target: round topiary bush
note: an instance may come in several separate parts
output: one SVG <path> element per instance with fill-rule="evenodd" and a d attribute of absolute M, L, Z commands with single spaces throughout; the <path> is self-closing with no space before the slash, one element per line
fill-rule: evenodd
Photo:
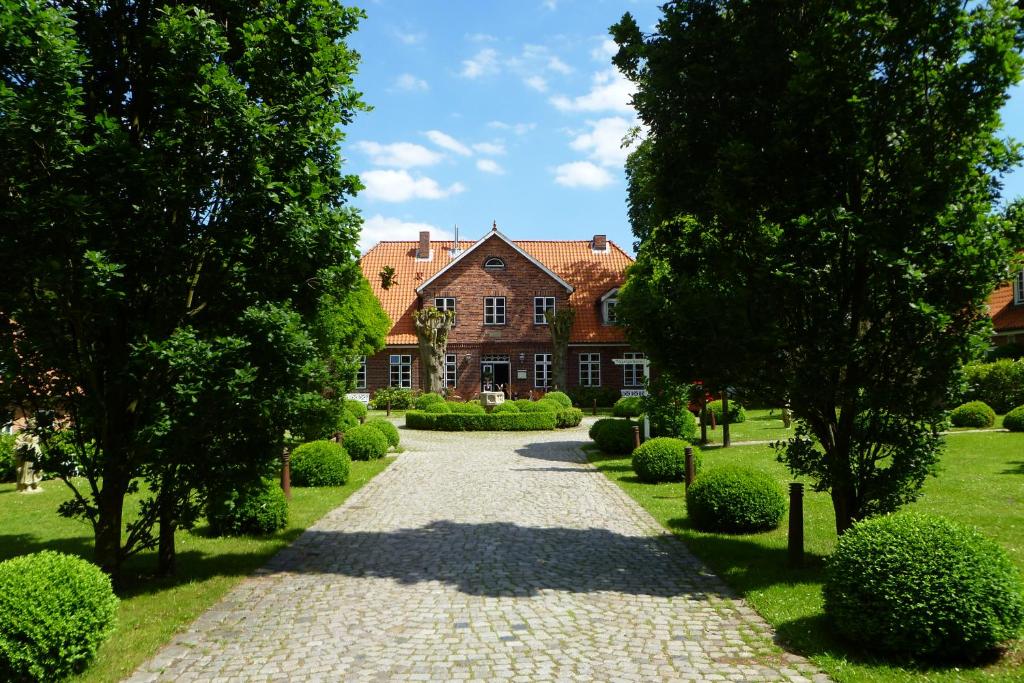
<path fill-rule="evenodd" d="M 318 487 L 323 486 L 342 486 L 348 481 L 350 468 L 350 457 L 342 446 L 332 441 L 314 441 L 297 446 L 291 454 L 291 481 L 298 486 Z"/>
<path fill-rule="evenodd" d="M 414 400 L 414 407 L 419 410 L 426 410 L 428 406 L 439 403 L 445 403 L 445 398 L 436 393 L 429 392 L 421 395 Z"/>
<path fill-rule="evenodd" d="M 735 401 L 729 401 L 729 423 L 732 424 L 745 422 L 746 418 L 745 411 L 741 404 Z M 716 400 L 708 403 L 707 406 L 709 413 L 713 414 L 717 424 L 721 424 L 723 412 L 721 400 Z"/>
<path fill-rule="evenodd" d="M 485 414 L 486 412 L 483 406 L 476 402 L 447 402 L 450 412 L 458 414 Z"/>
<path fill-rule="evenodd" d="M 778 526 L 786 510 L 786 498 L 781 486 L 769 475 L 761 471 L 735 466 L 721 466 L 710 470 L 696 479 L 686 492 L 687 512 L 695 526 L 700 530 L 733 533 L 748 533 L 770 530 Z"/>
<path fill-rule="evenodd" d="M 972 401 L 961 405 L 952 410 L 950 414 L 950 419 L 954 427 L 988 428 L 994 425 L 996 417 L 994 410 L 982 401 Z"/>
<path fill-rule="evenodd" d="M 349 399 L 344 400 L 344 408 L 350 413 L 361 423 L 366 419 L 368 413 L 367 406 L 360 401 Z"/>
<path fill-rule="evenodd" d="M 553 391 L 545 394 L 543 398 L 546 400 L 556 401 L 562 408 L 572 408 L 572 400 L 568 395 L 560 391 Z"/>
<path fill-rule="evenodd" d="M 627 454 L 633 451 L 634 442 L 633 427 L 634 423 L 627 419 L 606 418 L 597 420 L 590 428 L 589 435 L 601 451 L 608 454 Z"/>
<path fill-rule="evenodd" d="M 1015 637 L 1024 623 L 1024 589 L 1020 573 L 998 545 L 971 528 L 940 517 L 912 512 L 864 520 L 842 535 L 827 565 L 824 589 L 825 611 L 840 634 L 868 648 L 911 657 L 976 659 Z"/>
<path fill-rule="evenodd" d="M 582 410 L 577 408 L 562 408 L 556 415 L 556 428 L 569 428 L 578 426 L 582 422 L 583 416 Z"/>
<path fill-rule="evenodd" d="M 1012 432 L 1020 432 L 1024 431 L 1024 406 L 1019 406 L 1006 414 L 1003 421 L 1003 426 L 1008 430 Z"/>
<path fill-rule="evenodd" d="M 511 403 L 515 405 L 522 411 L 524 406 L 530 405 L 534 402 L 529 399 L 514 399 Z M 505 403 L 509 403 L 507 400 Z"/>
<path fill-rule="evenodd" d="M 453 412 L 450 404 L 443 401 L 439 402 L 429 403 L 423 410 L 428 413 L 435 414 L 449 414 Z"/>
<path fill-rule="evenodd" d="M 557 412 L 563 409 L 561 405 L 554 401 L 543 399 L 536 401 L 528 401 L 524 404 L 519 404 L 520 412 L 524 413 L 543 412 Z"/>
<path fill-rule="evenodd" d="M 616 401 L 612 409 L 612 415 L 619 417 L 637 417 L 641 415 L 643 411 L 640 397 L 623 397 Z"/>
<path fill-rule="evenodd" d="M 506 402 L 494 406 L 491 411 L 492 413 L 521 413 L 519 406 L 513 402 Z"/>
<path fill-rule="evenodd" d="M 350 457 L 354 460 L 371 460 L 383 457 L 388 449 L 388 441 L 384 434 L 376 427 L 368 425 L 362 425 L 352 429 L 345 433 L 344 446 Z"/>
<path fill-rule="evenodd" d="M 31 680 L 44 681 L 60 680 L 85 669 L 94 657 L 99 646 L 113 632 L 119 601 L 113 591 L 110 578 L 95 565 L 81 558 L 52 551 L 44 551 L 0 562 L 0 680 L 9 681 Z"/>
<path fill-rule="evenodd" d="M 400 442 L 400 434 L 396 426 L 389 421 L 382 418 L 375 418 L 366 422 L 365 425 L 376 429 L 382 433 L 387 441 L 390 447 L 397 448 Z"/>
<path fill-rule="evenodd" d="M 685 441 L 678 439 L 666 437 L 657 437 L 642 443 L 640 447 L 634 450 L 632 456 L 632 468 L 640 480 L 649 483 L 676 481 L 683 481 L 685 477 L 685 448 L 690 445 Z M 699 472 L 701 464 L 700 452 L 694 452 L 695 471 Z"/>
<path fill-rule="evenodd" d="M 207 519 L 214 535 L 268 534 L 283 528 L 287 525 L 288 504 L 278 481 L 270 480 L 262 480 L 257 482 L 232 488 L 226 488 L 211 492 L 206 511 Z"/>

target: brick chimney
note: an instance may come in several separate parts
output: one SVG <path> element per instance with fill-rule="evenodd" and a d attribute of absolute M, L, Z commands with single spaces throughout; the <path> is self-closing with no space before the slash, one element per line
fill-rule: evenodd
<path fill-rule="evenodd" d="M 416 253 L 416 259 L 428 260 L 430 257 L 430 231 L 420 231 L 418 247 Z"/>
<path fill-rule="evenodd" d="M 597 234 L 593 236 L 592 243 L 592 250 L 602 252 L 607 251 L 607 239 L 606 235 L 601 234 Z"/>

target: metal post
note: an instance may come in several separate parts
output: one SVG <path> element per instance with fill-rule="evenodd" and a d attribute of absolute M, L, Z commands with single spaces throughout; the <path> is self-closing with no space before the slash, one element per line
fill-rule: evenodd
<path fill-rule="evenodd" d="M 639 447 L 641 443 L 640 438 L 640 429 L 638 425 L 633 425 L 632 429 L 633 431 L 634 450 Z"/>
<path fill-rule="evenodd" d="M 803 483 L 793 482 L 790 486 L 790 499 L 788 545 L 789 563 L 794 566 L 802 566 L 804 558 L 804 536 L 803 513 Z"/>
<path fill-rule="evenodd" d="M 286 448 L 283 452 L 282 459 L 281 482 L 281 486 L 287 500 L 291 498 L 290 467 L 290 461 L 291 457 L 290 450 Z"/>
<path fill-rule="evenodd" d="M 596 416 L 598 407 L 597 404 L 597 399 L 595 398 L 593 399 L 592 408 L 592 415 Z"/>
<path fill-rule="evenodd" d="M 386 410 L 386 414 L 387 416 L 391 416 L 392 406 L 392 402 L 390 396 L 387 401 Z"/>
<path fill-rule="evenodd" d="M 693 448 L 691 447 L 686 447 L 684 451 L 685 453 L 685 484 L 687 488 L 692 484 L 695 478 L 695 466 Z"/>

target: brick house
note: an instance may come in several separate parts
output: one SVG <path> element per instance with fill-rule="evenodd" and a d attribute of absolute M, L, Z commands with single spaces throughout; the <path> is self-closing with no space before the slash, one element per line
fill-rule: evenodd
<path fill-rule="evenodd" d="M 419 241 L 387 241 L 378 243 L 360 259 L 362 270 L 393 323 L 384 351 L 365 359 L 357 379 L 358 391 L 371 393 L 382 387 L 422 388 L 419 356 L 413 320 L 413 312 L 427 305 L 455 311 L 457 320 L 448 340 L 445 384 L 467 399 L 480 391 L 487 380 L 496 385 L 507 384 L 511 393 L 520 395 L 553 389 L 551 369 L 552 342 L 543 311 L 571 305 L 576 311 L 568 352 L 568 388 L 591 387 L 620 390 L 643 387 L 642 364 L 616 365 L 612 359 L 641 359 L 644 355 L 631 349 L 621 328 L 615 325 L 616 293 L 633 258 L 601 234 L 588 241 L 512 241 L 495 228 L 473 244 L 431 240 L 429 232 L 421 232 Z M 386 266 L 394 269 L 393 283 L 384 290 L 381 273 Z"/>
<path fill-rule="evenodd" d="M 988 305 L 994 329 L 992 341 L 993 346 L 1001 346 L 1012 343 L 1024 345 L 1024 269 L 1017 272 L 1015 277 L 1011 280 L 1000 284 L 989 297 Z"/>

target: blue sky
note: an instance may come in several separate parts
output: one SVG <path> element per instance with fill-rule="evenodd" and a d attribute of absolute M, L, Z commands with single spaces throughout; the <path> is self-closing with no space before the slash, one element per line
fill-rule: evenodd
<path fill-rule="evenodd" d="M 610 63 L 608 27 L 629 10 L 646 30 L 657 22 L 659 2 L 619 0 L 558 0 L 480 1 L 370 0 L 364 4 L 368 16 L 350 42 L 363 57 L 356 83 L 374 110 L 360 115 L 348 129 L 344 148 L 348 170 L 359 174 L 367 187 L 355 201 L 365 218 L 362 250 L 382 239 L 415 239 L 419 230 L 429 229 L 436 238 L 449 238 L 458 224 L 461 240 L 477 240 L 496 220 L 500 229 L 514 239 L 587 239 L 601 232 L 629 251 L 633 241 L 626 215 L 622 136 L 636 121 L 629 102 L 630 88 Z M 1024 88 L 1017 87 L 1003 117 L 1009 135 L 1024 140 Z M 1006 182 L 1005 197 L 1024 195 L 1024 171 L 1016 171 Z"/>

